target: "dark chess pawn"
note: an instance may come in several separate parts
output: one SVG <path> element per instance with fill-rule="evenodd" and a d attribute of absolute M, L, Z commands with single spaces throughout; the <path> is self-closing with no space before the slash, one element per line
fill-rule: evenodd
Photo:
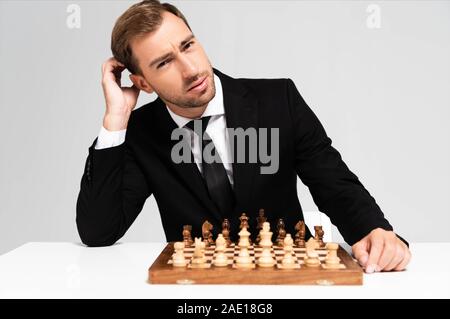
<path fill-rule="evenodd" d="M 295 229 L 297 232 L 295 236 L 295 244 L 296 246 L 301 248 L 305 248 L 305 239 L 306 233 L 305 224 L 303 220 L 301 220 L 295 225 Z"/>
<path fill-rule="evenodd" d="M 319 245 L 320 249 L 321 248 L 325 247 L 325 245 L 323 241 L 324 232 L 322 228 L 322 226 L 314 226 L 315 234 L 314 239 L 315 237 L 315 239 Z"/>
<path fill-rule="evenodd" d="M 260 240 L 260 231 L 261 231 L 263 227 L 263 223 L 267 221 L 267 218 L 265 217 L 265 213 L 264 209 L 260 209 L 259 211 L 259 215 L 257 218 L 257 230 L 258 234 L 257 236 L 256 243 L 259 244 Z"/>
<path fill-rule="evenodd" d="M 223 223 L 222 224 L 222 234 L 226 242 L 226 245 L 227 247 L 231 245 L 230 234 L 230 224 L 228 219 L 224 219 Z"/>
<path fill-rule="evenodd" d="M 214 242 L 212 238 L 213 237 L 212 234 L 213 225 L 207 221 L 205 221 L 202 226 L 202 230 L 203 242 L 205 243 L 205 247 L 209 247 L 210 245 L 214 244 Z"/>
<path fill-rule="evenodd" d="M 189 247 L 192 246 L 193 242 L 191 234 L 192 228 L 192 226 L 190 225 L 184 225 L 182 234 L 183 236 L 183 240 L 185 247 Z"/>
<path fill-rule="evenodd" d="M 285 224 L 284 223 L 283 219 L 280 218 L 277 223 L 277 230 L 278 234 L 276 240 L 277 247 L 278 246 L 283 247 L 284 245 L 284 240 L 286 236 Z"/>

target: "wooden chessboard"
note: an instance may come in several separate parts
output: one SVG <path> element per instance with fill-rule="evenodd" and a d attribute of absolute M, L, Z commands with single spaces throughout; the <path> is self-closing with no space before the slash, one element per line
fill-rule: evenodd
<path fill-rule="evenodd" d="M 276 266 L 269 268 L 262 268 L 256 265 L 255 261 L 261 253 L 261 248 L 257 246 L 251 246 L 249 250 L 253 260 L 254 267 L 250 269 L 241 269 L 236 267 L 235 260 L 239 252 L 239 248 L 233 244 L 227 248 L 226 253 L 229 260 L 229 265 L 225 267 L 217 267 L 212 264 L 215 254 L 215 245 L 210 246 L 205 249 L 206 264 L 200 269 L 192 267 L 190 263 L 194 248 L 190 247 L 184 248 L 185 257 L 188 264 L 186 268 L 172 266 L 172 256 L 174 252 L 173 243 L 169 243 L 149 269 L 148 282 L 152 284 L 259 284 L 282 285 L 292 284 L 297 285 L 362 285 L 363 279 L 363 271 L 354 259 L 340 246 L 337 252 L 340 262 L 340 269 L 327 269 L 324 262 L 327 252 L 325 248 L 317 249 L 321 264 L 317 267 L 308 267 L 303 263 L 306 255 L 305 248 L 294 247 L 293 255 L 299 268 L 291 269 L 282 269 L 281 261 L 284 255 L 283 247 L 273 246 L 272 255 L 276 260 Z"/>

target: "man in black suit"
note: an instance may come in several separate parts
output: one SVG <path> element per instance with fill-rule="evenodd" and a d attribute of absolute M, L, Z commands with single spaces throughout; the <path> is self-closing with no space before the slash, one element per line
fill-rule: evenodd
<path fill-rule="evenodd" d="M 407 243 L 397 236 L 373 198 L 341 159 L 340 154 L 333 147 L 318 119 L 307 105 L 290 79 L 234 79 L 213 68 L 185 18 L 174 6 L 151 0 L 132 5 L 117 21 L 112 34 L 112 49 L 114 56 L 102 65 L 102 85 L 106 101 L 106 110 L 101 131 L 89 150 L 77 203 L 77 225 L 82 242 L 89 246 L 111 245 L 123 236 L 140 212 L 147 198 L 153 193 L 158 205 L 167 241 L 180 240 L 182 225 L 193 225 L 193 235 L 200 235 L 201 224 L 206 220 L 213 224 L 215 235 L 220 230 L 223 219 L 228 218 L 231 224 L 231 233 L 237 234 L 240 213 L 245 212 L 250 216 L 250 231 L 255 235 L 255 221 L 259 208 L 264 208 L 269 221 L 273 223 L 280 218 L 284 219 L 288 233 L 294 233 L 294 224 L 303 218 L 296 187 L 297 175 L 307 185 L 320 211 L 326 213 L 352 248 L 355 256 L 368 273 L 376 271 L 403 270 L 409 262 L 410 254 Z M 156 92 L 158 97 L 155 101 L 134 110 L 140 90 L 149 93 Z M 189 145 L 187 160 L 180 161 L 178 147 L 182 144 L 174 136 L 184 136 Z M 133 87 L 121 87 L 120 75 L 125 68 L 129 70 Z M 233 140 L 244 136 L 244 148 Z M 236 129 L 237 137 L 224 128 Z M 215 156 L 213 162 L 207 159 L 207 154 Z"/>

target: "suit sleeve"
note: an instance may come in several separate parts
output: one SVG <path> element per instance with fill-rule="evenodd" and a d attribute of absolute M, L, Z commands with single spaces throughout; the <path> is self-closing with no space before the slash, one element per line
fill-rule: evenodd
<path fill-rule="evenodd" d="M 147 198 L 151 195 L 151 191 L 140 168 L 133 157 L 125 142 L 117 146 L 103 149 L 95 149 L 97 138 L 89 149 L 76 206 L 76 221 L 79 234 L 83 243 L 89 246 L 103 246 L 112 245 L 123 236 L 139 214 Z"/>
<path fill-rule="evenodd" d="M 374 229 L 378 227 L 387 230 L 393 230 L 377 203 L 365 188 L 354 173 L 352 173 L 342 159 L 340 154 L 332 145 L 332 141 L 327 135 L 319 120 L 308 106 L 301 96 L 292 80 L 287 79 L 287 91 L 293 127 L 296 171 L 301 180 L 309 189 L 315 203 L 319 209 L 330 217 L 332 223 L 336 225 L 347 243 L 352 245 L 364 237 Z"/>

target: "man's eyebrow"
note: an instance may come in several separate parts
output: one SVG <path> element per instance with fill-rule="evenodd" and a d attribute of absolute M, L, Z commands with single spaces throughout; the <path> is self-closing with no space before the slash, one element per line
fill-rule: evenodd
<path fill-rule="evenodd" d="M 151 67 L 157 63 L 166 59 L 171 56 L 173 55 L 171 54 L 173 53 L 169 52 L 153 60 L 149 65 L 149 67 Z M 179 46 L 180 50 L 184 45 L 195 37 L 194 34 L 190 34 L 190 35 L 180 42 Z"/>

